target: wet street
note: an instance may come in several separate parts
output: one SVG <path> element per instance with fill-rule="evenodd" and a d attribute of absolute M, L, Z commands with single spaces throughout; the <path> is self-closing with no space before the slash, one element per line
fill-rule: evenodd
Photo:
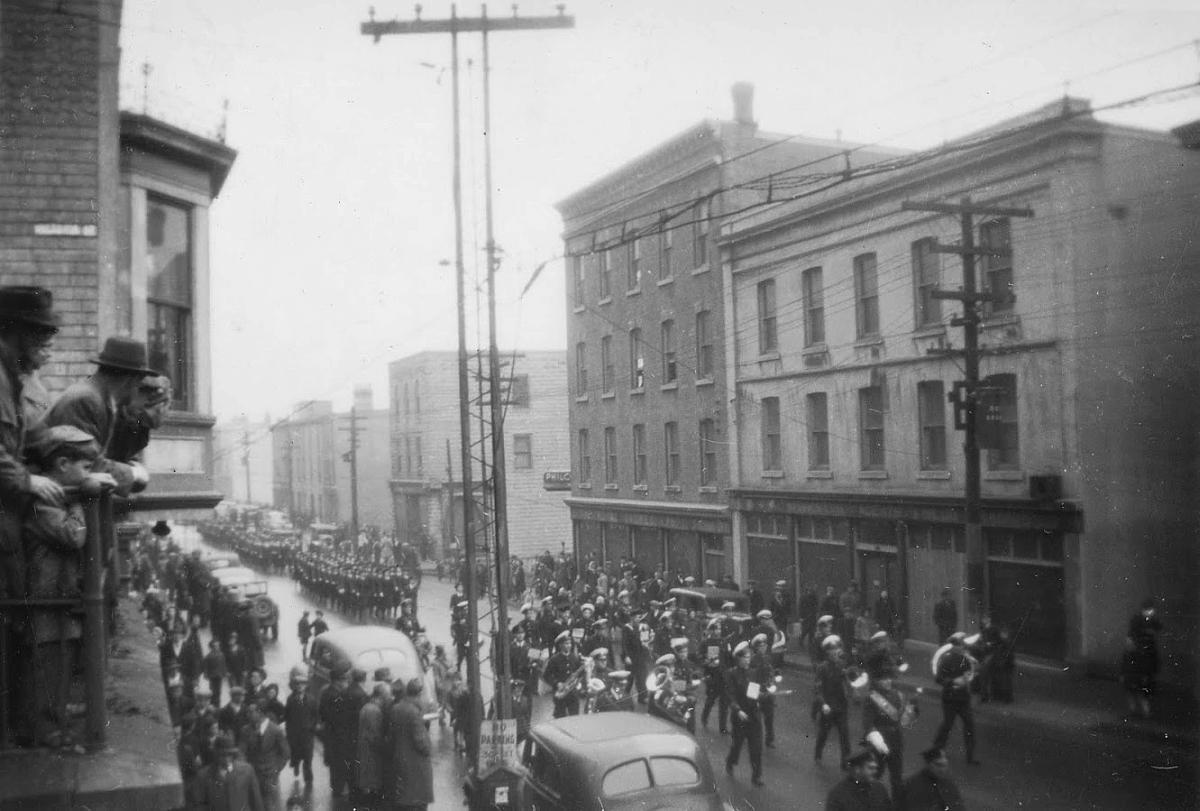
<path fill-rule="evenodd" d="M 966 766 L 960 726 L 953 730 L 948 748 L 953 773 L 969 808 L 1113 809 L 1190 807 L 1179 800 L 1194 791 L 1189 768 L 1178 767 L 1175 754 L 1145 742 L 1107 748 L 1090 730 L 1079 730 L 1078 735 L 1053 737 L 1004 720 L 1002 712 L 977 712 L 979 767 Z M 752 787 L 746 753 L 731 779 L 723 771 L 730 736 L 718 733 L 715 712 L 707 729 L 698 729 L 697 736 L 706 748 L 722 794 L 740 810 L 822 808 L 826 793 L 840 778 L 836 732 L 827 745 L 823 764 L 813 763 L 815 726 L 808 716 L 812 677 L 805 671 L 786 670 L 782 687 L 795 692 L 778 698 L 776 748 L 764 750 L 764 788 Z M 288 669 L 301 662 L 295 627 L 302 610 L 319 608 L 285 576 L 263 575 L 280 609 L 280 640 L 266 643 L 267 682 L 280 684 L 281 698 L 286 698 Z M 464 759 L 454 752 L 449 730 L 433 726 L 435 809 L 463 808 Z M 448 603 L 453 584 L 426 575 L 419 594 L 419 617 L 433 643 L 446 645 L 453 660 Z M 939 699 L 924 696 L 917 725 L 906 732 L 905 774 L 916 772 L 920 764 L 919 752 L 930 745 L 942 717 Z M 320 761 L 319 745 L 314 761 L 315 784 L 307 795 L 287 770 L 280 778 L 284 798 L 294 793 L 305 798 L 305 809 L 340 811 L 353 807 L 347 800 L 331 798 L 327 770 Z M 549 698 L 535 699 L 533 723 L 550 717 Z M 853 744 L 862 737 L 860 713 L 854 710 L 850 728 Z M 324 608 L 331 630 L 348 625 L 348 619 Z M 188 528 L 176 533 L 186 548 L 200 543 Z M 481 604 L 481 628 L 491 627 Z"/>

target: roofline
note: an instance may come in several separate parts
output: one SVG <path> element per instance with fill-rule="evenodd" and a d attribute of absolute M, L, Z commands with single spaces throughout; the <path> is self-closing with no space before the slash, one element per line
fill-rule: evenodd
<path fill-rule="evenodd" d="M 122 149 L 135 147 L 205 171 L 210 177 L 211 197 L 217 198 L 237 156 L 237 151 L 222 142 L 207 138 L 149 116 L 129 111 L 120 111 L 120 144 Z"/>
<path fill-rule="evenodd" d="M 457 350 L 426 350 L 389 361 L 388 365 L 389 369 L 396 365 L 409 363 L 425 359 L 442 359 L 457 360 L 458 354 Z M 515 355 L 519 358 L 524 357 L 543 357 L 553 355 L 561 355 L 565 360 L 567 349 L 540 349 L 532 350 L 510 349 L 499 349 L 498 353 L 501 359 Z M 474 351 L 468 350 L 468 356 L 474 356 Z"/>

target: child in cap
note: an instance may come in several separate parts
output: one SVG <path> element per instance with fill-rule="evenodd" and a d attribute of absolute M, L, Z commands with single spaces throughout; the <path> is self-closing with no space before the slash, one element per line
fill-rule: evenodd
<path fill-rule="evenodd" d="M 26 658 L 27 678 L 35 739 L 39 745 L 73 747 L 67 723 L 66 706 L 69 682 L 77 658 L 82 626 L 76 614 L 57 608 L 36 608 L 31 610 L 26 642 L 32 655 Z M 82 592 L 83 549 L 86 542 L 85 516 L 81 503 L 68 503 L 65 496 L 38 495 L 23 522 L 22 535 L 28 564 L 26 594 L 32 599 L 79 599 Z M 31 466 L 62 487 L 78 487 L 90 479 L 108 486 L 116 486 L 110 475 L 92 473 L 92 467 L 101 452 L 94 438 L 77 427 L 63 425 L 48 428 L 31 443 L 27 453 Z"/>

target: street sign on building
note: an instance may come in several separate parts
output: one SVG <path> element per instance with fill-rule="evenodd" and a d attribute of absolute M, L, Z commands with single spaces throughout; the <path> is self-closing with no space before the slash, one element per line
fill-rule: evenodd
<path fill-rule="evenodd" d="M 503 766 L 514 767 L 518 766 L 517 736 L 518 728 L 516 719 L 484 720 L 481 725 L 480 736 L 479 771 L 482 775 L 494 767 Z"/>
<path fill-rule="evenodd" d="M 543 488 L 547 491 L 569 491 L 571 488 L 571 472 L 568 470 L 564 471 L 545 471 L 543 477 Z"/>

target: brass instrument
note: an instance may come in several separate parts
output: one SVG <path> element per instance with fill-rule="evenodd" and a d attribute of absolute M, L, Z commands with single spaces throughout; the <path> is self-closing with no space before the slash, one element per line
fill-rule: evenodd
<path fill-rule="evenodd" d="M 583 664 L 558 686 L 554 693 L 555 700 L 565 699 L 578 689 L 581 684 L 586 684 L 591 678 L 591 672 L 595 662 L 589 657 L 584 657 Z"/>

